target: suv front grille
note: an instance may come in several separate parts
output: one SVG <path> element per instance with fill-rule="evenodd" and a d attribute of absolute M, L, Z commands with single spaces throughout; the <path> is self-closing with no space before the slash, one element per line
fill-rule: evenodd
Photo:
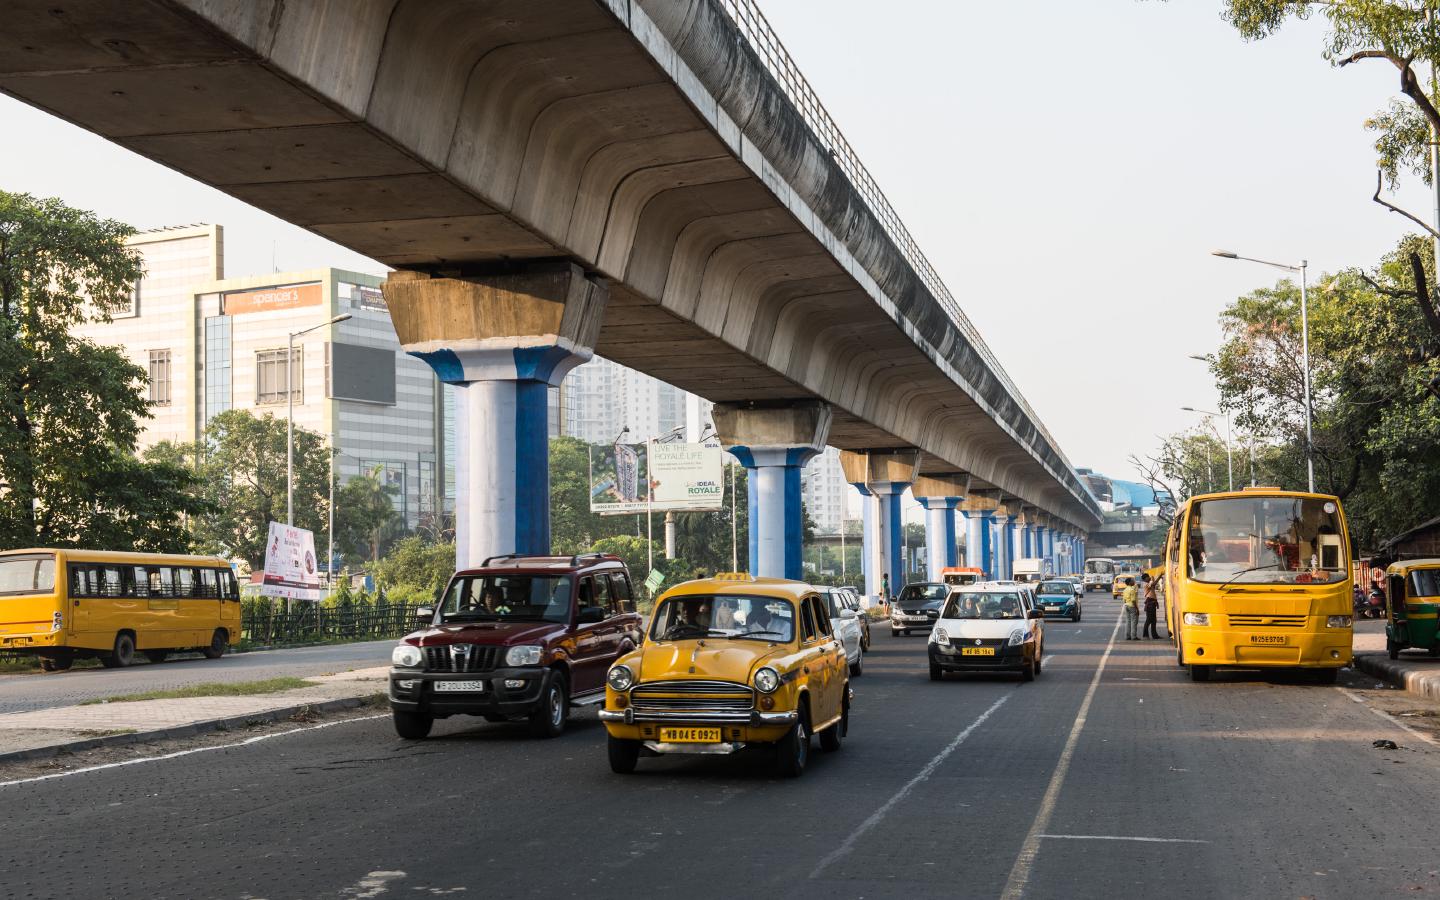
<path fill-rule="evenodd" d="M 425 648 L 426 658 L 426 671 L 437 672 L 472 673 L 487 672 L 494 669 L 502 648 L 495 646 L 471 644 L 452 644 Z M 464 648 L 457 654 L 453 648 Z"/>
<path fill-rule="evenodd" d="M 1306 625 L 1307 615 L 1239 615 L 1231 614 L 1229 618 L 1229 624 L 1233 627 L 1246 627 L 1302 628 Z"/>

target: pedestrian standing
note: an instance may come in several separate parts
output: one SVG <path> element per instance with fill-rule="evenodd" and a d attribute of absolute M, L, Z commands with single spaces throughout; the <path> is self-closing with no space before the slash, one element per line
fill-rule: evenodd
<path fill-rule="evenodd" d="M 891 596 L 890 585 L 890 581 L 888 573 L 882 573 L 882 597 L 885 603 L 889 603 Z"/>
<path fill-rule="evenodd" d="M 1137 591 L 1133 577 L 1125 577 L 1124 582 L 1125 586 L 1122 590 L 1122 599 L 1126 628 L 1126 640 L 1139 640 L 1138 631 L 1138 614 Z"/>
<path fill-rule="evenodd" d="M 1143 597 L 1145 617 L 1143 638 L 1159 639 L 1157 624 L 1158 601 L 1157 584 L 1148 573 L 1142 575 Z"/>

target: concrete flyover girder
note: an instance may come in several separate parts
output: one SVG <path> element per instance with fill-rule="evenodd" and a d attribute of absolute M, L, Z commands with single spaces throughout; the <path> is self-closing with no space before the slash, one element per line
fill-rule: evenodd
<path fill-rule="evenodd" d="M 1084 529 L 1099 523 L 1099 511 L 1069 464 L 975 339 L 934 295 L 834 157 L 715 0 L 145 0 L 119 5 L 101 0 L 68 0 L 60 17 L 42 0 L 10 0 L 0 38 L 0 89 L 391 266 L 453 277 L 529 259 L 563 259 L 611 282 L 608 312 L 595 343 L 597 352 L 717 401 L 818 399 L 833 408 L 830 444 L 845 449 L 919 447 L 924 472 L 965 472 Z"/>

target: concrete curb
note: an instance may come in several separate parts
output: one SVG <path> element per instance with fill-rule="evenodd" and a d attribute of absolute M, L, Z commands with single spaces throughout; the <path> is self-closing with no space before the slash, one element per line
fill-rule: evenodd
<path fill-rule="evenodd" d="M 1419 670 L 1413 666 L 1414 660 L 1390 660 L 1386 654 L 1356 654 L 1353 659 L 1355 667 L 1364 672 L 1421 697 L 1440 700 L 1440 665 Z"/>
<path fill-rule="evenodd" d="M 0 753 L 0 765 L 8 763 L 52 758 L 60 754 L 182 737 L 264 723 L 271 723 L 305 711 L 332 712 L 359 707 L 368 699 L 385 696 L 384 692 L 368 692 L 362 695 L 274 708 L 236 716 L 206 720 L 156 730 L 110 735 L 22 750 Z"/>

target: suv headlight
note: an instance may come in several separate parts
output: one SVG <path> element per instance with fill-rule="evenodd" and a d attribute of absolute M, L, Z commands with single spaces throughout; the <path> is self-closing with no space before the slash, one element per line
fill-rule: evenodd
<path fill-rule="evenodd" d="M 1202 613 L 1187 613 L 1183 613 L 1183 622 L 1188 625 L 1209 626 L 1209 618 L 1208 614 Z"/>
<path fill-rule="evenodd" d="M 505 659 L 508 666 L 528 666 L 540 664 L 543 652 L 543 648 L 539 645 L 518 645 L 508 649 Z"/>
<path fill-rule="evenodd" d="M 943 628 L 936 628 L 932 633 L 932 639 L 934 643 L 941 645 L 948 645 L 949 641 L 948 632 Z"/>
<path fill-rule="evenodd" d="M 1327 627 L 1334 628 L 1347 628 L 1353 626 L 1353 617 L 1350 615 L 1340 615 L 1338 616 L 1329 616 L 1327 619 Z"/>
<path fill-rule="evenodd" d="M 780 678 L 777 672 L 773 668 L 765 667 L 758 670 L 754 677 L 754 683 L 756 688 L 761 692 L 767 694 L 773 693 L 778 687 L 780 683 Z"/>
<path fill-rule="evenodd" d="M 1008 646 L 1014 646 L 1021 645 L 1027 638 L 1027 630 L 1017 628 L 1010 633 L 1008 641 Z"/>
<path fill-rule="evenodd" d="M 396 667 L 416 668 L 421 666 L 424 656 L 420 648 L 409 644 L 401 644 L 392 649 L 392 662 Z"/>
<path fill-rule="evenodd" d="M 615 665 L 608 671 L 607 682 L 612 689 L 618 692 L 628 691 L 634 683 L 633 672 L 625 665 Z"/>

